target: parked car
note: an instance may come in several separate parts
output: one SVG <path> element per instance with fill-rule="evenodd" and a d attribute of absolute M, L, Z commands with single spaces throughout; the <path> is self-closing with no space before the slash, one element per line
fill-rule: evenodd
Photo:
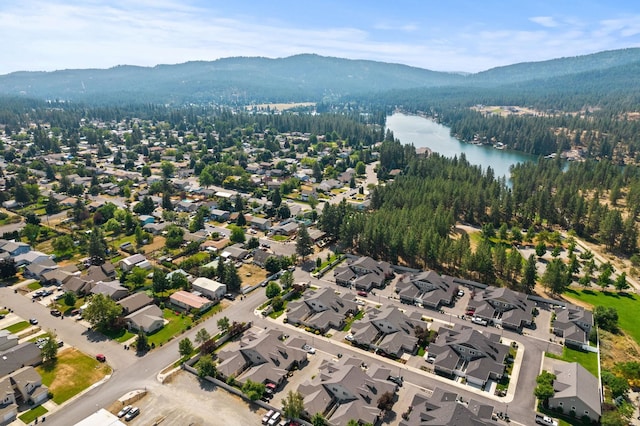
<path fill-rule="evenodd" d="M 31 318 L 30 317 L 29 322 L 32 325 L 36 325 L 38 324 L 38 320 L 35 318 Z"/>
<path fill-rule="evenodd" d="M 276 411 L 271 417 L 268 422 L 267 421 L 268 426 L 277 426 L 281 418 L 281 413 Z"/>
<path fill-rule="evenodd" d="M 400 387 L 404 386 L 403 385 L 403 377 L 401 376 L 396 376 L 390 375 L 388 378 L 388 380 L 393 382 L 397 384 Z"/>
<path fill-rule="evenodd" d="M 345 340 L 350 341 L 350 342 L 354 341 L 354 335 L 352 334 L 348 334 L 345 336 Z"/>
<path fill-rule="evenodd" d="M 106 362 L 106 356 L 103 354 L 97 354 L 96 356 L 96 360 L 98 360 L 100 362 Z"/>
<path fill-rule="evenodd" d="M 140 412 L 140 411 L 138 407 L 133 407 L 124 417 L 126 421 L 129 421 L 136 417 Z"/>
<path fill-rule="evenodd" d="M 56 317 L 60 317 L 62 315 L 61 311 L 57 309 L 54 309 L 50 311 L 51 315 L 55 316 Z"/>
<path fill-rule="evenodd" d="M 550 426 L 558 426 L 558 421 L 557 421 L 550 417 L 536 413 L 535 420 L 536 424 L 538 424 Z"/>
<path fill-rule="evenodd" d="M 231 293 L 226 293 L 225 295 L 224 293 L 224 298 L 225 298 L 232 301 L 235 300 L 235 295 L 234 295 Z"/>
<path fill-rule="evenodd" d="M 311 354 L 315 354 L 315 348 L 307 344 L 306 344 L 302 346 L 302 349 L 306 351 L 307 353 Z"/>
<path fill-rule="evenodd" d="M 368 296 L 368 293 L 365 291 L 358 291 L 357 293 L 359 296 L 366 297 Z"/>
<path fill-rule="evenodd" d="M 270 410 L 263 416 L 262 420 L 262 424 L 265 425 L 267 424 L 270 419 L 273 415 L 275 411 L 274 410 Z"/>
<path fill-rule="evenodd" d="M 133 407 L 132 405 L 128 405 L 124 407 L 117 413 L 117 417 L 120 418 L 121 418 L 127 414 Z"/>
<path fill-rule="evenodd" d="M 480 325 L 486 326 L 488 325 L 488 321 L 479 317 L 475 316 L 473 316 L 471 320 L 474 323 Z"/>

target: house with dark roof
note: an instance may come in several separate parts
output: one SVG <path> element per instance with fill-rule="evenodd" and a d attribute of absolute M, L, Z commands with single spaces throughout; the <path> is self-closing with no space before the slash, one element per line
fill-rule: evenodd
<path fill-rule="evenodd" d="M 0 352 L 0 377 L 2 377 L 12 373 L 25 366 L 34 366 L 39 365 L 42 361 L 42 356 L 41 351 L 34 342 L 23 342 L 4 351 Z"/>
<path fill-rule="evenodd" d="M 16 263 L 16 266 L 27 266 L 36 263 L 47 263 L 52 264 L 51 256 L 39 251 L 31 250 L 13 257 Z"/>
<path fill-rule="evenodd" d="M 153 299 L 144 292 L 137 292 L 120 300 L 116 303 L 123 307 L 123 314 L 126 315 L 133 313 L 144 307 L 149 305 L 153 303 Z"/>
<path fill-rule="evenodd" d="M 351 315 L 355 315 L 358 311 L 358 306 L 353 299 L 351 295 L 346 294 L 338 295 L 329 287 L 326 287 L 313 292 L 306 292 L 303 299 L 290 302 L 287 307 L 287 321 L 292 324 L 297 325 L 303 325 L 325 333 L 331 328 L 339 330 L 343 328 L 347 317 Z"/>
<path fill-rule="evenodd" d="M 555 317 L 553 321 L 553 333 L 558 336 L 564 338 L 564 345 L 580 348 L 589 344 L 589 337 L 593 324 L 593 316 L 592 312 L 583 308 L 568 303 L 567 306 L 554 309 Z"/>
<path fill-rule="evenodd" d="M 259 266 L 260 267 L 264 268 L 266 261 L 270 256 L 274 256 L 274 254 L 266 251 L 267 250 L 261 249 L 256 249 L 253 253 L 253 263 Z"/>
<path fill-rule="evenodd" d="M 553 382 L 553 386 L 555 393 L 553 397 L 549 398 L 549 408 L 561 408 L 567 415 L 574 411 L 576 419 L 587 415 L 594 422 L 598 422 L 602 413 L 599 386 L 599 380 L 577 362 L 570 363 L 562 362 L 554 363 L 554 373 L 557 377 Z"/>
<path fill-rule="evenodd" d="M 17 418 L 17 413 L 18 405 L 16 402 L 15 391 L 8 376 L 0 379 L 0 424 L 5 425 L 10 423 Z"/>
<path fill-rule="evenodd" d="M 317 373 L 310 379 L 298 386 L 297 391 L 304 395 L 304 409 L 309 417 L 321 412 L 330 425 L 345 426 L 351 420 L 355 420 L 362 424 L 377 424 L 383 414 L 377 406 L 377 402 L 381 395 L 388 392 L 393 393 L 397 392 L 397 385 L 387 379 L 393 373 L 389 368 L 378 365 L 369 365 L 367 369 L 362 368 L 362 361 L 346 355 L 338 363 L 324 359 Z"/>
<path fill-rule="evenodd" d="M 245 332 L 239 342 L 233 342 L 220 351 L 218 355 L 219 363 L 217 367 L 218 372 L 227 378 L 232 376 L 242 383 L 248 380 L 259 383 L 273 383 L 278 385 L 284 382 L 289 371 L 301 367 L 307 363 L 307 353 L 302 348 L 305 342 L 301 339 L 294 338 L 282 340 L 282 332 L 275 330 L 269 330 L 256 333 L 249 331 Z"/>
<path fill-rule="evenodd" d="M 126 287 L 122 286 L 118 279 L 113 281 L 100 281 L 94 284 L 90 290 L 90 294 L 102 294 L 107 296 L 116 301 L 122 299 L 128 295 L 129 291 Z"/>
<path fill-rule="evenodd" d="M 393 277 L 393 271 L 389 263 L 382 261 L 376 261 L 369 257 L 361 257 L 350 262 L 345 266 L 340 266 L 334 269 L 334 277 L 337 284 L 346 287 L 354 287 L 358 290 L 369 291 L 373 288 L 383 288 L 387 280 Z"/>
<path fill-rule="evenodd" d="M 9 349 L 18 345 L 19 341 L 18 336 L 12 333 L 5 329 L 1 329 L 0 332 L 0 352 Z"/>
<path fill-rule="evenodd" d="M 428 348 L 428 352 L 425 356 L 433 365 L 435 373 L 451 378 L 458 377 L 464 377 L 470 383 L 483 386 L 490 380 L 500 380 L 505 372 L 505 362 L 509 353 L 509 347 L 500 343 L 500 335 L 492 333 L 481 333 L 471 327 L 457 325 L 452 329 L 441 327 L 437 339 Z"/>
<path fill-rule="evenodd" d="M 1 240 L 0 251 L 8 253 L 11 257 L 15 257 L 19 255 L 24 254 L 30 251 L 31 249 L 30 245 L 26 243 L 5 240 Z"/>
<path fill-rule="evenodd" d="M 431 397 L 421 393 L 417 393 L 414 397 L 410 405 L 410 409 L 408 415 L 400 421 L 399 426 L 497 426 L 501 424 L 492 419 L 494 407 L 490 405 L 477 401 L 473 399 L 465 401 L 455 393 L 436 387 L 433 391 Z"/>
<path fill-rule="evenodd" d="M 126 316 L 125 319 L 130 329 L 142 331 L 147 334 L 155 332 L 164 326 L 164 319 L 162 310 L 157 305 L 148 305 Z"/>
<path fill-rule="evenodd" d="M 70 276 L 64 280 L 62 288 L 65 292 L 69 291 L 77 295 L 87 294 L 90 290 L 94 281 L 87 281 L 84 277 L 80 276 Z"/>
<path fill-rule="evenodd" d="M 442 305 L 449 306 L 453 303 L 454 298 L 458 290 L 458 286 L 450 276 L 440 275 L 433 271 L 424 271 L 417 274 L 409 274 L 396 283 L 395 291 L 397 292 L 401 302 L 410 304 L 421 305 L 421 306 L 439 310 Z"/>
<path fill-rule="evenodd" d="M 74 265 L 68 265 L 68 266 L 51 270 L 43 273 L 40 280 L 43 285 L 52 285 L 61 286 L 67 280 L 71 277 L 79 275 L 80 273 Z"/>
<path fill-rule="evenodd" d="M 271 220 L 265 218 L 257 217 L 253 216 L 255 217 L 252 217 L 249 223 L 251 227 L 264 231 L 268 231 L 271 227 L 272 225 Z"/>
<path fill-rule="evenodd" d="M 224 259 L 230 258 L 234 260 L 242 260 L 248 256 L 249 252 L 238 243 L 225 248 L 221 255 Z"/>
<path fill-rule="evenodd" d="M 275 234 L 277 234 L 286 236 L 290 236 L 294 235 L 297 231 L 299 226 L 297 222 L 293 221 L 288 222 L 279 224 L 271 227 L 271 231 Z"/>
<path fill-rule="evenodd" d="M 527 298 L 526 294 L 514 291 L 504 287 L 497 287 L 489 286 L 483 290 L 476 290 L 474 296 L 470 301 L 467 308 L 467 312 L 472 312 L 474 316 L 484 319 L 490 324 L 498 324 L 505 328 L 521 332 L 523 327 L 531 327 L 534 322 L 534 317 L 535 303 Z"/>
<path fill-rule="evenodd" d="M 421 321 L 421 315 L 416 312 L 409 317 L 395 307 L 391 306 L 380 310 L 374 309 L 369 312 L 366 318 L 356 321 L 352 324 L 351 331 L 353 335 L 353 342 L 355 343 L 398 358 L 407 353 L 412 355 L 416 353 L 418 339 L 415 337 L 414 330 L 416 326 L 426 328 L 428 324 Z"/>
<path fill-rule="evenodd" d="M 48 399 L 48 387 L 42 384 L 42 379 L 39 373 L 31 366 L 25 366 L 10 374 L 9 378 L 12 386 L 21 397 L 22 401 L 26 402 L 31 406 L 40 404 Z"/>
<path fill-rule="evenodd" d="M 38 263 L 32 263 L 26 266 L 23 272 L 24 277 L 26 277 L 38 280 L 42 280 L 45 273 L 58 269 L 58 265 L 51 259 L 48 258 Z"/>

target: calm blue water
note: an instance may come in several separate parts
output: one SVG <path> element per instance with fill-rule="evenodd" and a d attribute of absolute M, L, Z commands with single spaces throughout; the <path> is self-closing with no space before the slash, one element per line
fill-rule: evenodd
<path fill-rule="evenodd" d="M 387 128 L 393 132 L 395 137 L 400 140 L 402 144 L 413 144 L 416 148 L 425 147 L 446 157 L 453 157 L 465 153 L 467 160 L 472 164 L 481 166 L 484 171 L 489 165 L 494 171 L 496 177 L 504 176 L 510 178 L 509 168 L 514 164 L 529 161 L 537 161 L 537 157 L 530 155 L 508 150 L 499 150 L 489 146 L 480 146 L 462 142 L 450 135 L 450 129 L 429 119 L 423 117 L 398 113 L 387 117 Z"/>

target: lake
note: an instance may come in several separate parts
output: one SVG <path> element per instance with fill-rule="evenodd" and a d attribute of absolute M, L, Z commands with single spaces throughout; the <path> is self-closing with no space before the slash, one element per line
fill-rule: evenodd
<path fill-rule="evenodd" d="M 527 161 L 537 161 L 537 157 L 535 156 L 508 150 L 501 150 L 488 146 L 481 146 L 463 142 L 451 136 L 449 128 L 430 119 L 424 117 L 399 113 L 395 113 L 387 117 L 386 123 L 387 127 L 402 144 L 412 144 L 417 148 L 426 147 L 439 154 L 451 158 L 462 153 L 466 155 L 467 160 L 472 164 L 481 166 L 484 171 L 489 165 L 494 171 L 496 177 L 504 176 L 509 178 L 510 174 L 509 170 L 512 165 Z"/>

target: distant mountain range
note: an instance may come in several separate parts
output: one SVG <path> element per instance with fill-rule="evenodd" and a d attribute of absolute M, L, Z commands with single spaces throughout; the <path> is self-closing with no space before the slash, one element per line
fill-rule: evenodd
<path fill-rule="evenodd" d="M 593 84 L 593 79 L 608 79 L 608 84 L 623 87 L 638 80 L 637 75 L 624 71 L 640 69 L 640 48 L 630 48 L 582 56 L 504 66 L 473 74 L 437 72 L 404 65 L 362 60 L 353 60 L 305 54 L 278 59 L 247 57 L 227 58 L 209 62 L 199 61 L 173 65 L 160 65 L 153 67 L 119 66 L 108 69 L 65 70 L 50 72 L 17 72 L 0 76 L 0 95 L 19 96 L 38 99 L 53 99 L 92 103 L 118 103 L 147 102 L 167 104 L 198 103 L 204 102 L 249 104 L 256 102 L 319 101 L 341 97 L 417 88 L 454 87 L 494 88 L 499 87 L 532 87 L 542 80 L 546 84 L 564 86 L 568 81 L 575 82 L 578 75 L 588 75 L 589 84 Z"/>

